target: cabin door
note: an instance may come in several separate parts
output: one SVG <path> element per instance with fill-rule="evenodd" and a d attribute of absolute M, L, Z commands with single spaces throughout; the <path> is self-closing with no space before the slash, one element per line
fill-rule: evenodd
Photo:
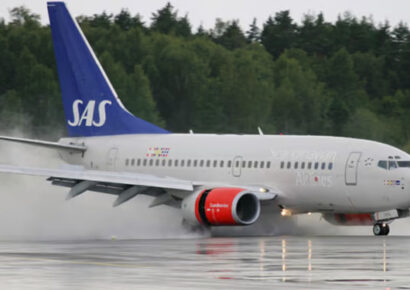
<path fill-rule="evenodd" d="M 118 153 L 118 148 L 114 147 L 112 147 L 108 152 L 106 158 L 106 165 L 108 169 L 115 169 L 117 161 Z"/>
<path fill-rule="evenodd" d="M 360 159 L 362 153 L 360 152 L 351 152 L 346 162 L 345 173 L 345 184 L 351 186 L 357 185 L 358 180 L 358 167 Z"/>

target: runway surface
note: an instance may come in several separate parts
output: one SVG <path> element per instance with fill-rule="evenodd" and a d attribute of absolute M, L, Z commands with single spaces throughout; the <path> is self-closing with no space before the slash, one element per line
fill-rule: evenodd
<path fill-rule="evenodd" d="M 225 289 L 243 289 L 262 288 L 271 289 L 275 287 L 328 289 L 333 288 L 352 288 L 359 287 L 373 289 L 410 288 L 410 237 L 337 236 L 333 237 L 280 237 L 258 238 L 221 238 L 166 240 L 112 240 L 49 242 L 0 242 L 0 284 L 2 289 L 181 289 L 211 289 L 217 287 L 228 287 Z"/>

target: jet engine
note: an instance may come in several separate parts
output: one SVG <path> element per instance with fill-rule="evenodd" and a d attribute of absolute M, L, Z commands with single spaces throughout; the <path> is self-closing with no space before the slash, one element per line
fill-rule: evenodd
<path fill-rule="evenodd" d="M 255 222 L 258 218 L 260 214 L 260 203 L 258 197 L 253 193 L 241 188 L 214 188 L 212 189 L 207 189 L 196 192 L 185 198 L 182 202 L 182 210 L 184 219 L 192 224 L 199 224 L 207 226 L 238 225 L 249 225 Z"/>
<path fill-rule="evenodd" d="M 374 225 L 376 221 L 374 220 L 373 215 L 374 214 L 368 213 L 361 213 L 355 214 L 351 213 L 347 214 L 335 214 L 325 213 L 327 214 L 323 214 L 323 218 L 328 222 L 334 225 L 352 226 L 365 225 Z"/>

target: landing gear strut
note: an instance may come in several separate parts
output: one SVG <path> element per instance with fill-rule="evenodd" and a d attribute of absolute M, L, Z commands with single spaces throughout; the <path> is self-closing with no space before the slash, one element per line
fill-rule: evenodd
<path fill-rule="evenodd" d="M 387 236 L 389 233 L 389 225 L 384 223 L 376 223 L 373 227 L 373 231 L 374 235 L 379 236 Z"/>

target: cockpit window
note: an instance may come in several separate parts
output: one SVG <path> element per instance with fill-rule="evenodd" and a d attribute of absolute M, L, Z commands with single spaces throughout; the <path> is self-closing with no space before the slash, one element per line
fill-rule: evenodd
<path fill-rule="evenodd" d="M 387 161 L 379 161 L 378 163 L 378 167 L 385 169 L 387 169 Z"/>
<path fill-rule="evenodd" d="M 410 161 L 399 161 L 397 162 L 399 167 L 410 167 Z"/>
<path fill-rule="evenodd" d="M 389 169 L 396 169 L 397 167 L 397 163 L 395 161 L 391 161 L 391 159 L 388 163 L 389 165 Z"/>
<path fill-rule="evenodd" d="M 379 162 L 378 160 L 378 167 L 383 168 L 381 169 L 392 170 L 396 169 L 399 167 L 410 167 L 410 161 L 403 161 L 387 160 L 389 161 L 384 160 L 380 160 Z"/>

